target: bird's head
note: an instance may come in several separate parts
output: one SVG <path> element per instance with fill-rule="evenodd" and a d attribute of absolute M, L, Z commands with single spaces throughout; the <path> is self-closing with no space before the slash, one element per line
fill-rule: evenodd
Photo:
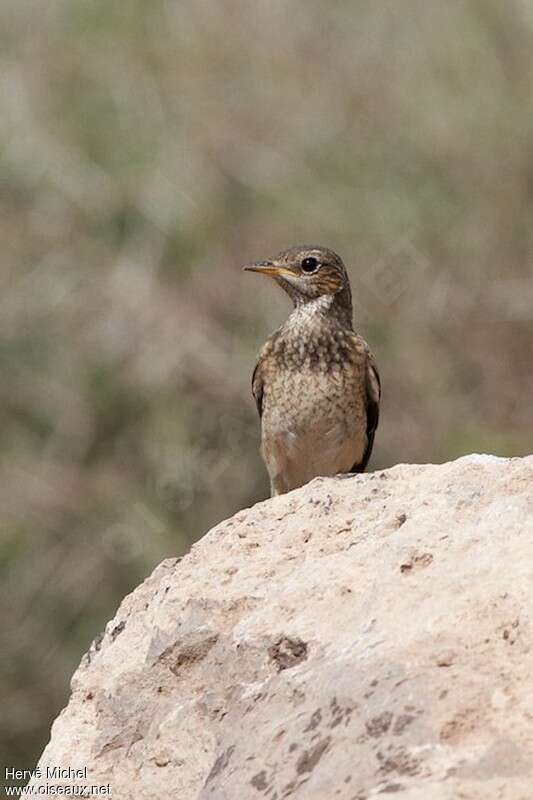
<path fill-rule="evenodd" d="M 296 307 L 307 304 L 322 297 L 331 298 L 331 302 L 347 313 L 351 319 L 352 306 L 349 279 L 342 259 L 333 251 L 323 247 L 302 245 L 293 247 L 283 251 L 272 259 L 246 264 L 243 269 L 272 277 L 288 293 Z"/>

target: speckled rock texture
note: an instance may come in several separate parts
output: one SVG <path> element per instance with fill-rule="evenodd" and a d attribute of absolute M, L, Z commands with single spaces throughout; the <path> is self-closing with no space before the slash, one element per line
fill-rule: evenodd
<path fill-rule="evenodd" d="M 126 599 L 73 677 L 71 701 L 56 721 L 39 766 L 88 767 L 90 784 L 110 784 L 113 798 L 143 800 L 366 800 L 379 797 L 407 800 L 530 800 L 533 796 L 533 457 L 518 459 L 469 456 L 445 465 L 399 465 L 386 471 L 344 478 L 316 479 L 303 488 L 240 512 L 205 535 L 183 560 L 168 559 Z"/>

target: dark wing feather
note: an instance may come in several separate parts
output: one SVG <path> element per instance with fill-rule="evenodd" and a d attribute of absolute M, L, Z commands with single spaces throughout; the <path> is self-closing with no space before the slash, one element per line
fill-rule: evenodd
<path fill-rule="evenodd" d="M 252 378 L 252 391 L 256 404 L 259 416 L 262 417 L 263 407 L 263 395 L 264 391 L 263 389 L 262 366 L 262 358 L 259 358 L 254 370 Z"/>
<path fill-rule="evenodd" d="M 364 472 L 366 468 L 372 452 L 374 440 L 375 432 L 378 426 L 379 418 L 379 407 L 381 396 L 381 383 L 376 363 L 374 358 L 371 353 L 368 353 L 365 376 L 367 400 L 367 445 L 361 462 L 352 468 L 352 472 Z"/>
<path fill-rule="evenodd" d="M 277 341 L 280 335 L 280 328 L 268 338 L 260 352 L 252 377 L 252 391 L 256 404 L 259 415 L 262 418 L 264 392 L 265 376 L 268 376 L 272 358 L 274 345 Z"/>

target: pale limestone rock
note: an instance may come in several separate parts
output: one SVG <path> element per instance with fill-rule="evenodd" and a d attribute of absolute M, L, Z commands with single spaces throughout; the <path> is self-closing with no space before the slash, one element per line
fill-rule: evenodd
<path fill-rule="evenodd" d="M 301 489 L 242 511 L 207 534 L 182 561 L 168 559 L 123 603 L 100 643 L 92 648 L 73 677 L 70 703 L 57 720 L 39 766 L 89 767 L 89 784 L 110 784 L 114 800 L 264 800 L 362 800 L 391 797 L 408 800 L 531 800 L 533 789 L 533 665 L 531 620 L 533 605 L 533 457 L 511 460 L 472 455 L 446 465 L 399 465 L 387 471 L 342 479 L 317 479 Z"/>

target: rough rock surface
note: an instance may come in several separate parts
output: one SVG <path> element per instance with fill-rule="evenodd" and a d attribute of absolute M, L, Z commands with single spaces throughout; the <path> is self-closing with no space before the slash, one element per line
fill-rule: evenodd
<path fill-rule="evenodd" d="M 208 533 L 183 560 L 168 559 L 123 602 L 100 642 L 93 645 L 73 678 L 71 700 L 56 722 L 39 766 L 89 767 L 89 784 L 110 784 L 113 799 L 240 800 L 363 800 L 378 797 L 406 800 L 530 800 L 533 795 L 533 458 L 501 459 L 489 456 L 469 456 L 445 465 L 399 465 L 387 471 L 341 479 L 317 479 L 301 489 L 240 512 Z"/>

